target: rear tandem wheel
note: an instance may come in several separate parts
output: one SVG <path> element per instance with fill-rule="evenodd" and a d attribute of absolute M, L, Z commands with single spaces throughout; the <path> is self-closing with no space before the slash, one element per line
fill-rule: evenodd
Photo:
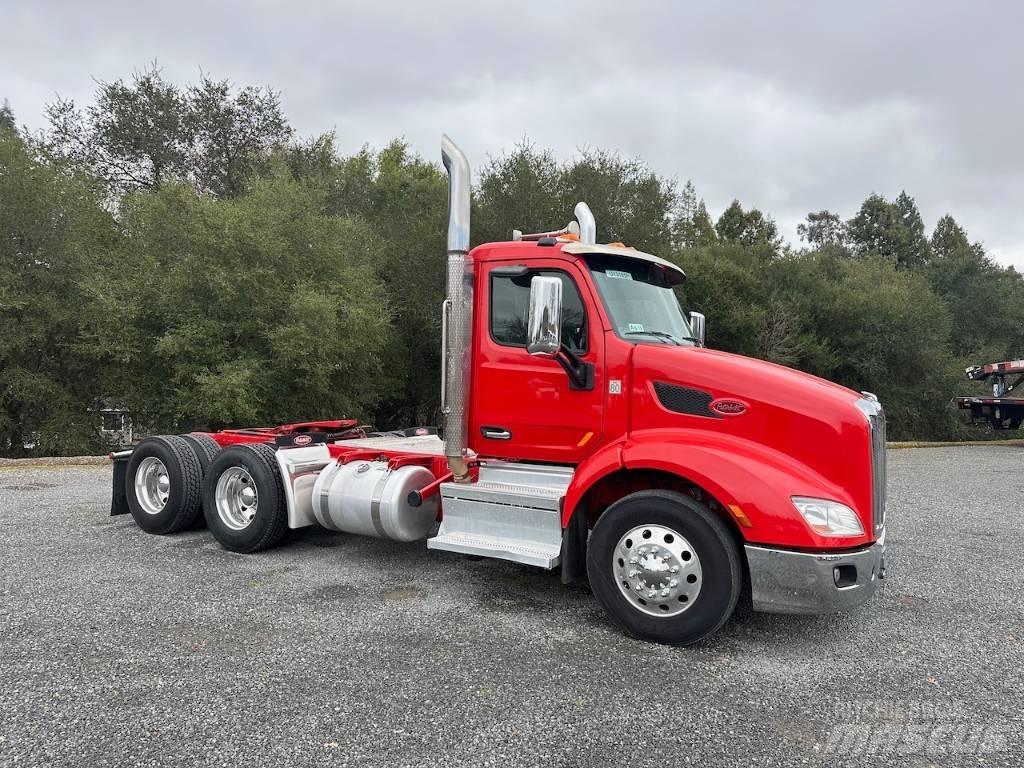
<path fill-rule="evenodd" d="M 211 464 L 203 484 L 202 497 L 204 514 L 208 527 L 221 546 L 230 551 L 242 553 L 252 553 L 277 545 L 289 530 L 283 483 L 275 457 L 275 449 L 269 445 L 258 443 L 232 446 L 221 451 Z"/>
<path fill-rule="evenodd" d="M 148 533 L 167 534 L 184 530 L 194 525 L 200 513 L 202 468 L 192 444 L 178 436 L 157 436 L 144 439 L 133 451 L 128 461 L 125 477 L 125 492 L 130 513 L 138 526 Z"/>

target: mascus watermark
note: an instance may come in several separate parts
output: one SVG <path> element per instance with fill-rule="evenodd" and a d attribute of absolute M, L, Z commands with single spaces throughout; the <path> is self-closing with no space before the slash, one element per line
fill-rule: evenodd
<path fill-rule="evenodd" d="M 851 756 L 923 755 L 930 757 L 960 755 L 988 755 L 1011 750 L 1011 738 L 1015 732 L 1006 722 L 986 721 L 966 712 L 955 702 L 890 702 L 869 700 L 851 702 L 847 705 L 835 707 L 833 722 L 820 749 L 824 754 Z"/>

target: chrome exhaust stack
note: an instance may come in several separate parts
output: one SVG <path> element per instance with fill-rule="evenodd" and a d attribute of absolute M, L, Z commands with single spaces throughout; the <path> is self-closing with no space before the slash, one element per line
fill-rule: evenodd
<path fill-rule="evenodd" d="M 449 217 L 448 221 L 446 298 L 443 307 L 442 330 L 443 340 L 442 381 L 441 392 L 445 431 L 445 455 L 455 482 L 470 483 L 468 461 L 468 415 L 467 404 L 470 390 L 473 302 L 473 263 L 468 259 L 469 243 L 471 195 L 470 167 L 464 154 L 447 135 L 442 135 L 442 159 L 449 176 Z"/>

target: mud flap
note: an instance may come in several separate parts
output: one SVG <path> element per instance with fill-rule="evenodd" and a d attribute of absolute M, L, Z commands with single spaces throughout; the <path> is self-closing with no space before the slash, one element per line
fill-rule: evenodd
<path fill-rule="evenodd" d="M 126 490 L 126 479 L 128 462 L 129 457 L 113 459 L 112 486 L 111 508 L 110 515 L 115 516 L 129 513 Z"/>
<path fill-rule="evenodd" d="M 575 511 L 563 533 L 561 557 L 561 582 L 566 585 L 577 583 L 584 585 L 588 584 L 586 561 L 587 543 L 588 539 L 587 512 L 586 506 Z"/>

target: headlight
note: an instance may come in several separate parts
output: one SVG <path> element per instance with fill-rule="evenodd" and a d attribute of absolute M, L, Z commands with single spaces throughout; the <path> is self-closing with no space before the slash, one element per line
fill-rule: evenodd
<path fill-rule="evenodd" d="M 847 506 L 831 500 L 801 497 L 793 497 L 792 502 L 801 515 L 813 531 L 823 536 L 853 536 L 862 535 L 864 531 L 860 521 L 855 512 Z"/>

